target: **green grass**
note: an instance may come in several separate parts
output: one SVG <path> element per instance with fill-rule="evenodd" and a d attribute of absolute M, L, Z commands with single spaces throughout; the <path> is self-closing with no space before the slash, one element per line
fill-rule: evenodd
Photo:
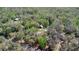
<path fill-rule="evenodd" d="M 45 36 L 39 36 L 38 38 L 38 42 L 40 46 L 42 49 L 45 48 L 47 41 Z"/>

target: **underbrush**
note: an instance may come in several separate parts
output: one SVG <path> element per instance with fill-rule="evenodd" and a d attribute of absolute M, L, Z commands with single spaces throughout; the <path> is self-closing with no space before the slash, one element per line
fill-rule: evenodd
<path fill-rule="evenodd" d="M 64 8 L 56 7 L 58 8 L 53 7 L 45 8 L 46 7 L 42 8 L 21 8 L 23 7 L 19 8 L 20 7 L 14 8 L 8 8 L 4 7 L 6 8 L 0 8 L 0 50 L 3 51 L 17 51 L 15 50 L 20 51 L 78 51 L 79 49 L 79 9 L 77 8 L 66 8 L 62 7 Z"/>

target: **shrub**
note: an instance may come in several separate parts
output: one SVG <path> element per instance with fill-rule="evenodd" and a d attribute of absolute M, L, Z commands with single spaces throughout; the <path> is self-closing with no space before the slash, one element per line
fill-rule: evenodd
<path fill-rule="evenodd" d="M 32 28 L 25 30 L 29 33 L 33 33 L 37 31 L 37 28 L 33 27 L 30 27 Z"/>
<path fill-rule="evenodd" d="M 78 19 L 74 19 L 73 22 L 74 27 L 77 29 L 79 29 L 79 20 Z"/>
<path fill-rule="evenodd" d="M 3 43 L 5 39 L 4 36 L 0 36 L 0 43 Z"/>
<path fill-rule="evenodd" d="M 46 37 L 42 36 L 39 36 L 38 38 L 38 42 L 40 46 L 42 49 L 45 48 L 47 42 Z"/>
<path fill-rule="evenodd" d="M 22 31 L 20 31 L 16 33 L 16 36 L 14 40 L 15 41 L 21 40 L 25 38 L 25 33 Z"/>
<path fill-rule="evenodd" d="M 41 25 L 42 25 L 46 28 L 49 24 L 49 21 L 45 19 L 40 19 L 36 21 Z"/>
<path fill-rule="evenodd" d="M 24 22 L 23 22 L 26 29 L 28 29 L 32 27 L 37 27 L 37 22 L 36 21 L 28 20 Z"/>

